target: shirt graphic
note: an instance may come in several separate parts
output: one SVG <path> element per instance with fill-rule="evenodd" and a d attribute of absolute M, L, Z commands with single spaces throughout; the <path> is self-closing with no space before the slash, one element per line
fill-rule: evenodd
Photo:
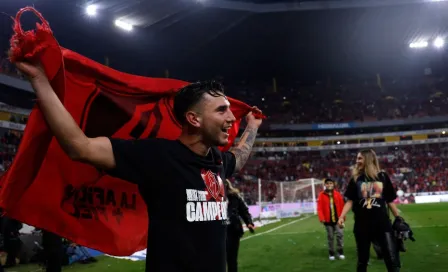
<path fill-rule="evenodd" d="M 209 170 L 201 170 L 201 176 L 207 189 L 205 190 L 186 189 L 187 204 L 186 205 L 186 213 L 187 221 L 191 222 L 210 221 L 227 221 L 227 201 L 225 201 L 225 191 L 224 184 L 220 176 Z"/>
<path fill-rule="evenodd" d="M 334 200 L 333 194 L 331 194 L 329 195 L 330 201 L 330 208 L 331 218 L 331 222 L 336 222 L 336 215 Z"/>
<path fill-rule="evenodd" d="M 382 198 L 383 188 L 383 183 L 379 181 L 375 181 L 371 182 L 361 182 L 360 185 L 360 195 L 361 197 L 360 202 L 361 206 L 366 208 L 368 209 L 372 209 L 372 207 L 381 207 L 381 206 L 377 201 L 377 199 L 381 199 Z"/>

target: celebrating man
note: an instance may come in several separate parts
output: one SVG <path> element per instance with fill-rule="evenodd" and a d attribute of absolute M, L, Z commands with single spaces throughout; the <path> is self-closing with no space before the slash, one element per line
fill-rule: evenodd
<path fill-rule="evenodd" d="M 79 127 L 60 101 L 50 85 L 46 76 L 41 67 L 20 61 L 16 67 L 29 77 L 38 99 L 39 106 L 51 130 L 62 148 L 73 160 L 83 162 L 104 170 L 111 175 L 137 184 L 141 195 L 146 203 L 149 214 L 148 245 L 146 271 L 219 271 L 224 272 L 226 268 L 226 258 L 225 254 L 226 238 L 227 201 L 225 193 L 223 180 L 242 168 L 249 156 L 259 127 L 262 121 L 250 113 L 246 116 L 247 126 L 238 145 L 229 152 L 220 152 L 216 147 L 228 144 L 229 130 L 235 120 L 221 85 L 213 82 L 198 83 L 190 84 L 179 91 L 174 100 L 174 115 L 182 127 L 181 137 L 174 141 L 163 139 L 123 140 L 104 137 L 88 138 Z"/>

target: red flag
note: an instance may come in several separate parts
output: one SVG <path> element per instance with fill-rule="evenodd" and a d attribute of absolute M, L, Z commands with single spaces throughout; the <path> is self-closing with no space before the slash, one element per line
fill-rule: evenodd
<path fill-rule="evenodd" d="M 72 161 L 62 150 L 46 124 L 41 111 L 36 106 L 31 113 L 19 148 L 13 163 L 2 179 L 3 187 L 0 193 L 0 205 L 9 216 L 25 223 L 56 233 L 77 243 L 114 255 L 128 255 L 146 248 L 148 219 L 146 207 L 138 192 L 137 186 L 122 180 L 108 176 L 88 165 Z M 56 93 L 75 120 L 89 137 L 108 136 L 126 139 L 156 137 L 175 139 L 180 135 L 180 128 L 172 115 L 173 97 L 175 91 L 189 83 L 180 80 L 142 77 L 119 72 L 59 46 L 44 18 L 34 8 L 26 8 L 19 11 L 16 18 L 15 33 L 11 40 L 12 52 L 11 61 L 27 60 L 41 63 Z M 22 12 L 31 10 L 38 15 L 42 22 L 34 31 L 22 32 L 19 21 Z M 231 109 L 238 120 L 231 130 L 230 140 L 234 140 L 238 131 L 239 120 L 251 110 L 249 106 L 230 97 Z"/>

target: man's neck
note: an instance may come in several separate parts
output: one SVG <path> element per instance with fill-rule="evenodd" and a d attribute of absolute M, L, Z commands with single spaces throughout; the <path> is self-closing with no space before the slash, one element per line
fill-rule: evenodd
<path fill-rule="evenodd" d="M 182 134 L 178 139 L 180 142 L 186 146 L 192 151 L 197 154 L 206 157 L 210 149 L 210 146 L 205 145 L 199 137 L 195 135 L 190 135 Z"/>

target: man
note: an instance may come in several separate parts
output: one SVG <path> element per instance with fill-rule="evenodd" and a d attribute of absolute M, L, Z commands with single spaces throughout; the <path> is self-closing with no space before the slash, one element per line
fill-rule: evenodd
<path fill-rule="evenodd" d="M 343 230 L 337 223 L 342 211 L 344 205 L 344 201 L 342 195 L 334 189 L 335 182 L 331 179 L 325 179 L 325 190 L 320 193 L 318 197 L 318 215 L 320 222 L 324 224 L 327 234 L 329 254 L 329 260 L 335 260 L 334 239 L 334 234 L 336 234 L 337 246 L 337 252 L 339 256 L 339 259 L 345 259 L 343 251 Z"/>
<path fill-rule="evenodd" d="M 62 272 L 63 255 L 63 250 L 62 252 L 63 247 L 62 238 L 54 233 L 46 231 L 47 230 L 42 230 L 42 244 L 44 253 L 46 272 Z"/>
<path fill-rule="evenodd" d="M 17 265 L 16 259 L 19 257 L 19 253 L 21 249 L 22 245 L 20 238 L 20 234 L 19 232 L 23 225 L 22 223 L 14 219 L 4 216 L 2 219 L 2 231 L 4 246 L 4 250 L 6 251 L 7 255 L 6 261 L 4 267 L 7 268 L 13 267 Z"/>
<path fill-rule="evenodd" d="M 229 152 L 221 152 L 215 147 L 227 145 L 229 136 L 228 131 L 235 120 L 221 85 L 214 83 L 194 83 L 180 90 L 175 97 L 173 110 L 176 118 L 182 126 L 182 133 L 178 140 L 172 141 L 164 139 L 123 140 L 104 137 L 88 138 L 79 127 L 57 97 L 42 69 L 38 66 L 23 62 L 16 64 L 18 69 L 28 76 L 37 96 L 39 106 L 49 127 L 62 148 L 71 159 L 89 164 L 105 171 L 111 175 L 137 184 L 141 195 L 146 203 L 149 215 L 148 243 L 146 267 L 146 271 L 154 272 L 159 271 L 209 271 L 224 272 L 226 268 L 226 234 L 227 204 L 223 180 L 242 168 L 249 156 L 259 127 L 262 121 L 250 113 L 246 116 L 247 126 L 238 145 Z"/>

